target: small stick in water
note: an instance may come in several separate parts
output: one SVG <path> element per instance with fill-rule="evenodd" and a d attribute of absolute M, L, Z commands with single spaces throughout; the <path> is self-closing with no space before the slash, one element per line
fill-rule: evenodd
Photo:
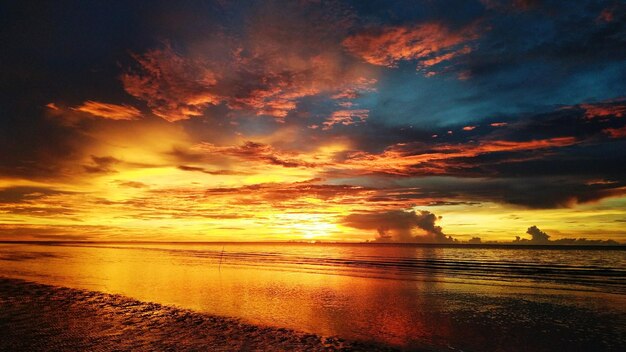
<path fill-rule="evenodd" d="M 223 246 L 220 256 L 219 266 L 218 267 L 218 271 L 222 272 L 221 271 L 221 267 L 222 261 L 224 250 L 224 246 Z"/>

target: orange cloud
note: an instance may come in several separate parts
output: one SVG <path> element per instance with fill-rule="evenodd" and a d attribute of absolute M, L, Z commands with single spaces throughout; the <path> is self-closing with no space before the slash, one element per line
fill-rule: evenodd
<path fill-rule="evenodd" d="M 324 127 L 322 128 L 325 130 L 332 128 L 332 126 L 339 124 L 344 125 L 351 125 L 363 122 L 367 119 L 370 110 L 364 109 L 358 109 L 356 110 L 341 110 L 333 112 L 327 120 L 323 122 Z"/>
<path fill-rule="evenodd" d="M 421 61 L 420 64 L 423 67 L 428 67 L 436 65 L 444 61 L 449 60 L 461 54 L 465 54 L 471 52 L 471 49 L 468 47 L 466 47 L 461 50 L 454 52 L 447 53 L 439 56 L 434 57 L 434 58 Z"/>
<path fill-rule="evenodd" d="M 331 155 L 324 157 L 293 151 L 284 151 L 275 149 L 271 145 L 249 141 L 237 146 L 218 146 L 208 143 L 201 143 L 193 148 L 196 152 L 200 152 L 210 156 L 233 157 L 243 160 L 268 165 L 274 165 L 290 168 L 306 168 L 320 175 L 360 174 L 364 175 L 375 173 L 402 175 L 423 174 L 445 174 L 451 166 L 450 162 L 455 159 L 475 157 L 484 154 L 502 152 L 526 151 L 568 146 L 578 142 L 573 136 L 547 139 L 524 141 L 508 141 L 502 140 L 486 141 L 475 144 L 446 144 L 430 147 L 420 144 L 407 144 L 401 143 L 388 147 L 384 152 L 376 154 L 360 151 L 355 151 Z M 200 169 L 184 167 L 183 170 L 200 171 Z"/>
<path fill-rule="evenodd" d="M 56 104 L 51 102 L 51 103 L 46 104 L 45 106 L 50 109 L 53 110 L 59 110 L 59 107 L 56 106 Z"/>
<path fill-rule="evenodd" d="M 618 117 L 622 117 L 626 116 L 626 104 L 615 104 L 608 102 L 610 103 L 586 104 L 582 104 L 578 106 L 585 110 L 585 117 L 588 119 L 600 118 L 604 118 L 612 116 Z"/>
<path fill-rule="evenodd" d="M 606 133 L 612 138 L 626 138 L 626 126 L 619 128 L 613 128 L 605 129 L 602 131 Z"/>
<path fill-rule="evenodd" d="M 141 116 L 141 112 L 137 109 L 131 106 L 105 103 L 94 101 L 85 101 L 83 104 L 71 109 L 73 110 L 87 113 L 97 117 L 114 120 L 133 120 L 137 119 Z M 51 103 L 46 106 L 52 109 L 56 110 L 60 109 Z"/>
<path fill-rule="evenodd" d="M 353 82 L 337 93 L 331 96 L 332 99 L 355 99 L 361 96 L 363 93 L 376 91 L 375 85 L 377 82 L 377 80 L 373 78 L 360 77 Z"/>
<path fill-rule="evenodd" d="M 334 185 L 320 184 L 321 179 L 311 179 L 306 181 L 286 183 L 264 183 L 238 187 L 233 187 L 211 188 L 206 190 L 205 196 L 210 198 L 219 197 L 225 197 L 229 198 L 235 196 L 241 198 L 241 203 L 244 204 L 260 202 L 271 202 L 276 208 L 280 203 L 298 201 L 304 198 L 309 198 L 320 199 L 328 202 L 340 204 L 358 204 L 362 202 L 364 198 L 376 194 L 375 190 L 359 186 L 345 185 Z"/>
<path fill-rule="evenodd" d="M 475 148 L 470 149 L 471 153 L 475 153 L 475 155 L 482 154 L 488 152 L 517 151 L 540 149 L 555 147 L 564 147 L 577 143 L 577 139 L 573 137 L 556 137 L 558 138 L 553 138 L 520 142 L 512 141 L 488 141 L 480 144 Z"/>
<path fill-rule="evenodd" d="M 554 138 L 519 142 L 515 141 L 487 141 L 472 145 L 461 144 L 457 145 L 442 145 L 429 148 L 422 152 L 425 146 L 418 144 L 397 144 L 386 149 L 382 154 L 372 154 L 360 151 L 351 153 L 343 165 L 344 169 L 351 169 L 363 174 L 374 173 L 380 173 L 400 175 L 411 175 L 416 173 L 427 174 L 442 174 L 446 172 L 448 165 L 447 160 L 459 158 L 469 158 L 484 154 L 500 152 L 525 151 L 569 146 L 579 142 L 573 137 L 560 137 Z"/>
<path fill-rule="evenodd" d="M 213 106 L 219 105 L 228 108 L 231 116 L 250 116 L 261 115 L 274 117 L 280 121 L 297 110 L 298 104 L 302 98 L 321 95 L 335 99 L 354 99 L 365 92 L 372 91 L 376 82 L 375 71 L 369 66 L 347 56 L 341 44 L 353 22 L 345 18 L 346 11 L 351 11 L 348 7 L 337 3 L 321 7 L 303 2 L 297 6 L 277 6 L 271 2 L 264 2 L 253 15 L 243 20 L 240 34 L 230 35 L 215 27 L 199 36 L 177 51 L 167 43 L 162 47 L 134 56 L 137 66 L 128 69 L 121 79 L 127 93 L 147 103 L 154 114 L 168 121 L 177 121 L 203 115 Z M 305 29 L 307 40 L 302 40 Z"/>
<path fill-rule="evenodd" d="M 503 127 L 508 125 L 508 123 L 504 122 L 493 122 L 495 123 L 491 123 L 490 126 L 495 127 Z"/>
<path fill-rule="evenodd" d="M 381 66 L 396 67 L 399 61 L 418 60 L 418 70 L 424 70 L 458 56 L 471 52 L 471 48 L 465 44 L 478 37 L 473 27 L 469 27 L 459 31 L 452 30 L 440 23 L 432 22 L 411 27 L 399 26 L 374 29 L 348 37 L 343 42 L 344 47 L 353 54 L 372 64 Z"/>
<path fill-rule="evenodd" d="M 576 144 L 578 140 L 573 137 L 559 137 L 555 138 L 525 141 L 514 141 L 498 140 L 464 144 L 443 144 L 430 147 L 420 143 L 400 143 L 391 146 L 381 153 L 370 153 L 362 151 L 347 151 L 323 156 L 313 152 L 308 154 L 296 151 L 287 151 L 275 149 L 271 145 L 249 141 L 237 146 L 219 146 L 208 143 L 201 143 L 193 147 L 194 151 L 212 157 L 234 157 L 241 160 L 268 165 L 274 165 L 290 168 L 306 168 L 312 171 L 312 175 L 324 175 L 334 177 L 338 175 L 365 175 L 375 173 L 402 175 L 425 174 L 445 174 L 453 163 L 457 166 L 460 158 L 470 158 L 485 154 L 503 152 L 526 151 L 563 147 Z M 201 168 L 182 166 L 183 170 L 209 172 Z"/>
<path fill-rule="evenodd" d="M 330 94 L 335 99 L 353 99 L 364 92 L 373 91 L 376 80 L 364 65 L 346 60 L 338 44 L 320 45 L 317 51 L 297 50 L 300 42 L 286 43 L 256 33 L 246 40 L 225 40 L 224 46 L 216 49 L 212 46 L 205 52 L 200 49 L 184 55 L 177 53 L 168 45 L 163 48 L 149 51 L 142 55 L 134 55 L 139 67 L 126 73 L 121 78 L 126 92 L 146 102 L 154 114 L 172 122 L 202 115 L 208 107 L 223 104 L 233 111 L 251 112 L 255 115 L 266 115 L 281 119 L 296 110 L 298 101 L 302 98 L 322 94 Z M 260 46 L 257 40 L 265 42 Z M 312 41 L 321 39 L 311 38 Z"/>
<path fill-rule="evenodd" d="M 252 161 L 256 161 L 264 163 L 286 167 L 305 167 L 310 168 L 318 165 L 312 162 L 302 160 L 303 155 L 299 153 L 295 153 L 275 150 L 271 145 L 249 141 L 242 145 L 236 146 L 217 146 L 210 143 L 202 143 L 194 147 L 194 150 L 203 152 L 210 155 L 213 154 L 232 156 L 245 160 Z"/>
<path fill-rule="evenodd" d="M 461 129 L 465 131 L 470 131 L 474 130 L 477 126 L 466 126 Z"/>
<path fill-rule="evenodd" d="M 201 116 L 203 108 L 209 105 L 216 105 L 222 100 L 214 91 L 216 83 L 216 75 L 204 65 L 198 62 L 194 62 L 184 58 L 173 51 L 171 47 L 167 46 L 162 50 L 152 50 L 142 55 L 133 55 L 141 68 L 137 71 L 131 71 L 123 74 L 121 78 L 126 92 L 146 102 L 154 114 L 170 122 L 186 119 L 193 116 Z"/>

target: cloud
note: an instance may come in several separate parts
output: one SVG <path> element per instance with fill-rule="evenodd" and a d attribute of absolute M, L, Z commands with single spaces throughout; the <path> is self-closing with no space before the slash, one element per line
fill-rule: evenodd
<path fill-rule="evenodd" d="M 17 186 L 0 189 L 0 204 L 15 204 L 36 201 L 51 195 L 67 194 L 71 194 L 72 192 L 63 191 L 52 188 L 44 187 Z"/>
<path fill-rule="evenodd" d="M 0 127 L 0 148 L 2 156 L 0 160 L 0 176 L 12 178 L 13 177 L 35 180 L 44 180 L 62 177 L 66 174 L 67 169 L 72 168 L 76 157 L 81 156 L 83 147 L 92 143 L 92 137 L 86 135 L 78 130 L 60 122 L 58 118 L 49 118 L 45 115 L 38 115 L 34 112 L 28 113 L 14 111 L 9 113 L 9 118 L 3 120 Z"/>
<path fill-rule="evenodd" d="M 529 177 L 560 176 L 574 181 L 578 176 L 603 177 L 621 180 L 623 173 L 624 155 L 614 151 L 621 148 L 620 140 L 625 122 L 623 118 L 587 119 L 584 109 L 577 106 L 540 113 L 508 116 L 500 116 L 496 122 L 488 122 L 491 118 L 479 121 L 474 126 L 486 126 L 492 123 L 498 125 L 474 129 L 469 133 L 448 133 L 450 126 L 435 129 L 405 128 L 394 129 L 377 123 L 374 119 L 361 126 L 357 134 L 348 132 L 354 142 L 354 148 L 338 156 L 336 170 L 340 169 L 344 174 L 361 175 L 381 174 L 409 177 L 423 175 L 442 175 L 462 177 Z M 623 104 L 617 101 L 604 104 L 606 108 Z M 463 124 L 454 128 L 462 128 Z M 435 140 L 432 135 L 438 136 Z"/>
<path fill-rule="evenodd" d="M 619 128 L 612 128 L 604 129 L 603 132 L 604 132 L 610 136 L 612 138 L 626 138 L 626 126 Z"/>
<path fill-rule="evenodd" d="M 202 143 L 194 147 L 194 150 L 201 151 L 208 154 L 216 154 L 236 157 L 244 160 L 253 161 L 290 168 L 300 167 L 311 168 L 318 166 L 316 162 L 310 162 L 302 160 L 301 154 L 279 151 L 270 145 L 251 141 L 247 141 L 243 144 L 238 146 L 218 146 L 208 143 Z"/>
<path fill-rule="evenodd" d="M 134 56 L 136 62 L 134 67 L 129 67 L 121 77 L 125 90 L 134 97 L 146 102 L 156 115 L 173 122 L 205 114 L 206 110 L 216 106 L 227 108 L 231 116 L 270 116 L 282 121 L 291 113 L 296 113 L 298 105 L 302 99 L 315 96 L 353 99 L 359 95 L 372 90 L 376 79 L 373 70 L 345 53 L 340 43 L 351 25 L 349 10 L 340 4 L 331 4 L 321 7 L 313 3 L 283 4 L 264 2 L 255 5 L 246 12 L 244 22 L 238 24 L 236 32 L 225 32 L 218 26 L 204 35 L 195 36 L 176 48 L 166 42 L 162 46 Z"/>
<path fill-rule="evenodd" d="M 88 173 L 96 174 L 97 173 L 112 173 L 117 172 L 113 168 L 114 164 L 118 164 L 121 162 L 119 159 L 109 156 L 99 157 L 92 155 L 90 164 L 83 165 L 83 169 Z"/>
<path fill-rule="evenodd" d="M 624 20 L 625 11 L 607 12 L 611 21 L 604 21 L 600 13 L 607 2 L 587 1 L 583 0 L 576 2 L 576 6 L 563 2 L 541 1 L 481 0 L 488 8 L 483 13 L 482 24 L 491 30 L 482 32 L 475 49 L 470 53 L 456 58 L 458 70 L 489 88 L 481 93 L 481 100 L 489 99 L 493 93 L 500 96 L 505 100 L 517 105 L 523 101 L 530 104 L 538 100 L 555 104 L 581 101 L 590 97 L 611 98 L 620 90 L 611 88 L 617 80 L 621 80 L 624 72 L 621 63 L 625 60 L 624 38 L 626 27 Z M 590 80 L 601 79 L 604 83 L 601 87 L 595 86 Z M 529 84 L 527 79 L 532 79 L 535 84 Z"/>
<path fill-rule="evenodd" d="M 602 103 L 588 104 L 581 104 L 576 107 L 583 109 L 585 113 L 585 117 L 589 119 L 599 118 L 618 117 L 622 117 L 626 116 L 626 102 L 622 100 L 620 101 L 611 101 Z"/>
<path fill-rule="evenodd" d="M 292 209 L 305 206 L 310 199 L 315 199 L 322 200 L 328 204 L 358 204 L 366 197 L 374 194 L 373 190 L 360 186 L 322 184 L 320 179 L 313 179 L 309 180 L 297 182 L 266 183 L 237 187 L 220 187 L 207 189 L 204 196 L 213 199 L 217 197 L 231 197 L 235 194 L 238 198 L 237 202 L 243 205 L 269 203 L 275 208 L 279 208 Z"/>
<path fill-rule="evenodd" d="M 619 243 L 613 240 L 589 240 L 585 238 L 565 238 L 554 240 L 550 240 L 551 236 L 534 225 L 527 229 L 526 233 L 531 236 L 531 239 L 526 239 L 516 235 L 516 239 L 510 243 L 517 244 L 546 245 L 618 245 Z"/>
<path fill-rule="evenodd" d="M 529 151 L 570 146 L 579 142 L 573 137 L 557 137 L 545 139 L 523 141 L 487 140 L 476 143 L 443 144 L 431 146 L 420 143 L 399 143 L 389 147 L 381 153 L 376 154 L 359 151 L 348 154 L 343 165 L 345 169 L 352 169 L 360 172 L 379 173 L 410 176 L 411 175 L 443 174 L 448 173 L 450 168 L 459 168 L 457 162 L 463 158 L 470 158 L 492 153 L 515 152 Z"/>
<path fill-rule="evenodd" d="M 138 109 L 130 105 L 105 103 L 91 100 L 87 100 L 80 105 L 73 107 L 68 107 L 60 103 L 49 103 L 44 106 L 47 108 L 46 117 L 60 125 L 79 130 L 91 125 L 98 124 L 97 120 L 124 121 L 139 120 L 142 116 L 142 112 Z"/>
<path fill-rule="evenodd" d="M 534 243 L 545 243 L 549 241 L 549 235 L 542 231 L 536 226 L 531 226 L 533 227 L 528 228 L 526 233 L 530 235 L 532 237 L 530 241 Z"/>
<path fill-rule="evenodd" d="M 154 49 L 142 55 L 134 55 L 140 67 L 121 76 L 126 92 L 146 102 L 154 114 L 171 122 L 202 116 L 206 107 L 224 104 L 231 110 L 251 112 L 255 115 L 267 115 L 277 118 L 283 118 L 296 109 L 299 99 L 324 93 L 341 92 L 351 89 L 355 92 L 371 91 L 370 85 L 376 80 L 364 77 L 345 63 L 339 54 L 331 52 L 322 52 L 295 57 L 293 53 L 284 56 L 276 51 L 266 52 L 267 48 L 255 47 L 260 52 L 248 52 L 233 48 L 227 60 L 221 61 L 184 56 L 175 52 L 169 45 L 161 49 Z"/>
<path fill-rule="evenodd" d="M 354 110 L 341 110 L 333 112 L 327 120 L 323 122 L 323 129 L 327 130 L 331 128 L 335 125 L 351 125 L 358 124 L 364 122 L 367 118 L 370 110 L 364 109 L 356 109 Z"/>
<path fill-rule="evenodd" d="M 363 77 L 356 80 L 344 88 L 341 89 L 336 93 L 331 96 L 331 99 L 340 100 L 348 100 L 355 99 L 361 97 L 364 93 L 371 92 L 375 92 L 376 90 L 375 84 L 378 82 L 375 78 L 367 78 Z"/>
<path fill-rule="evenodd" d="M 8 221 L 63 223 L 127 223 L 126 219 L 140 219 L 150 229 L 167 223 L 177 233 L 213 233 L 208 222 L 184 222 L 189 218 L 246 218 L 223 227 L 254 228 L 285 223 L 271 218 L 295 212 L 325 212 L 323 221 L 332 224 L 347 214 L 384 214 L 393 210 L 452 205 L 470 209 L 477 203 L 498 203 L 504 209 L 523 207 L 536 209 L 572 207 L 626 194 L 626 112 L 622 93 L 625 58 L 623 8 L 585 1 L 572 3 L 491 0 L 489 9 L 475 2 L 462 5 L 462 11 L 448 11 L 449 2 L 410 6 L 385 3 L 363 6 L 352 2 L 271 1 L 193 5 L 178 9 L 157 5 L 149 15 L 132 6 L 117 20 L 76 37 L 45 29 L 52 23 L 67 23 L 66 29 L 81 28 L 79 18 L 111 16 L 128 6 L 113 6 L 114 11 L 83 5 L 84 16 L 69 16 L 70 11 L 44 12 L 31 22 L 35 30 L 19 32 L 20 25 L 11 26 L 8 55 L 12 57 L 2 69 L 8 95 L 0 106 L 0 181 L 3 186 L 38 185 L 45 189 L 1 189 L 0 196 Z M 393 228 L 381 234 L 425 231 L 416 224 L 406 230 Z M 617 199 L 581 208 L 585 211 L 613 206 Z M 427 79 L 415 75 L 414 68 L 426 76 L 451 71 L 455 75 Z M 38 54 L 28 61 L 17 55 L 37 47 Z M 82 192 L 74 195 L 53 193 L 60 188 Z M 611 14 L 595 20 L 607 8 Z M 569 108 L 549 111 L 563 103 Z M 36 33 L 50 33 L 43 41 Z M 480 126 L 466 133 L 462 128 Z M 453 76 L 471 78 L 460 82 Z"/>
<path fill-rule="evenodd" d="M 471 52 L 470 42 L 478 38 L 477 32 L 474 26 L 469 26 L 458 30 L 454 30 L 439 22 L 429 22 L 414 26 L 394 26 L 371 28 L 346 38 L 343 42 L 344 47 L 351 53 L 371 64 L 380 66 L 395 67 L 402 61 L 417 61 L 417 69 L 429 76 L 438 72 L 434 67 L 444 62 L 449 61 L 458 56 L 467 54 Z"/>
<path fill-rule="evenodd" d="M 14 215 L 38 218 L 50 217 L 54 218 L 73 217 L 76 213 L 75 209 L 69 204 L 59 200 L 75 197 L 81 197 L 83 193 L 61 190 L 49 187 L 16 186 L 0 189 L 0 213 L 7 215 Z M 8 216 L 6 220 L 12 219 Z"/>
<path fill-rule="evenodd" d="M 455 242 L 452 238 L 444 234 L 441 227 L 436 225 L 436 221 L 441 218 L 428 211 L 423 210 L 417 211 L 409 211 L 395 210 L 379 213 L 356 213 L 350 214 L 342 219 L 342 225 L 358 229 L 367 230 L 376 230 L 378 234 L 377 240 L 383 241 L 406 242 L 439 243 L 446 243 Z M 422 230 L 424 235 L 415 235 L 412 231 L 418 229 Z"/>
<path fill-rule="evenodd" d="M 99 226 L 79 225 L 74 224 L 70 226 L 46 224 L 48 225 L 14 224 L 0 223 L 0 239 L 13 241 L 18 240 L 22 241 L 27 240 L 44 240 L 71 241 L 101 239 L 102 234 L 112 231 L 110 227 Z"/>
<path fill-rule="evenodd" d="M 178 165 L 177 168 L 184 171 L 188 171 L 201 172 L 206 174 L 215 175 L 246 175 L 251 173 L 242 172 L 238 171 L 221 169 L 219 170 L 208 170 L 202 167 L 186 165 Z"/>
<path fill-rule="evenodd" d="M 221 101 L 221 97 L 214 91 L 217 83 L 216 74 L 203 62 L 185 58 L 174 52 L 169 44 L 162 49 L 151 50 L 142 55 L 133 55 L 139 67 L 123 74 L 121 78 L 126 92 L 146 102 L 154 114 L 170 122 L 186 119 L 193 116 L 200 116 L 204 108 L 209 105 L 216 105 Z"/>
<path fill-rule="evenodd" d="M 459 200 L 485 202 L 505 203 L 535 209 L 566 208 L 572 208 L 578 205 L 596 202 L 604 198 L 620 196 L 626 194 L 626 182 L 622 181 L 611 183 L 590 183 L 584 178 L 574 178 L 570 176 L 560 177 L 548 177 L 532 176 L 530 177 L 495 178 L 462 178 L 438 179 L 434 178 L 418 179 L 412 183 L 403 182 L 407 186 L 419 187 L 420 192 L 416 192 L 416 198 L 424 197 L 445 200 Z"/>
<path fill-rule="evenodd" d="M 133 120 L 137 119 L 141 116 L 141 112 L 137 109 L 128 105 L 121 105 L 91 101 L 85 101 L 83 104 L 72 109 L 76 111 L 87 113 L 93 116 L 113 120 Z M 52 106 L 48 105 L 49 107 L 55 110 L 60 109 L 53 104 Z"/>
<path fill-rule="evenodd" d="M 124 187 L 134 188 L 138 189 L 143 188 L 148 188 L 150 187 L 146 184 L 141 182 L 135 181 L 128 181 L 116 180 L 116 182 L 119 186 Z"/>

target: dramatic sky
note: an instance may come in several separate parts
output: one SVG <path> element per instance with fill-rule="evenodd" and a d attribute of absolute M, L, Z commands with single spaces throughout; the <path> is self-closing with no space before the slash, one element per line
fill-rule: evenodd
<path fill-rule="evenodd" d="M 626 5 L 620 1 L 461 0 L 457 1 L 115 1 L 3 2 L 0 8 L 0 240 L 148 240 L 251 241 L 265 240 L 414 241 L 511 241 L 518 237 L 537 240 L 572 238 L 626 242 Z"/>

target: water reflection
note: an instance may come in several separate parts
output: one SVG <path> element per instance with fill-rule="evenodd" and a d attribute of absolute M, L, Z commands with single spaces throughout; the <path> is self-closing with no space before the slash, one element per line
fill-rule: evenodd
<path fill-rule="evenodd" d="M 117 293 L 146 301 L 153 301 L 220 315 L 242 318 L 253 323 L 291 328 L 314 333 L 377 341 L 413 348 L 459 348 L 487 350 L 505 346 L 510 340 L 494 340 L 493 333 L 507 333 L 518 339 L 527 339 L 523 346 L 540 350 L 542 342 L 535 330 L 513 329 L 530 325 L 550 330 L 554 315 L 560 316 L 562 329 L 595 329 L 611 336 L 616 343 L 624 339 L 623 332 L 609 318 L 624 322 L 625 296 L 602 292 L 569 291 L 566 284 L 513 286 L 488 279 L 486 286 L 475 274 L 460 277 L 449 268 L 469 260 L 486 263 L 496 255 L 483 250 L 463 255 L 446 248 L 403 246 L 323 246 L 226 245 L 224 256 L 219 255 L 222 246 L 198 245 L 139 246 L 135 245 L 75 246 L 0 245 L 0 275 L 27 279 L 49 284 Z M 568 347 L 574 340 L 564 334 L 557 343 Z M 11 260 L 7 253 L 29 253 L 21 260 Z M 586 335 L 579 343 L 595 343 L 598 336 Z M 621 262 L 624 252 L 611 253 Z"/>

